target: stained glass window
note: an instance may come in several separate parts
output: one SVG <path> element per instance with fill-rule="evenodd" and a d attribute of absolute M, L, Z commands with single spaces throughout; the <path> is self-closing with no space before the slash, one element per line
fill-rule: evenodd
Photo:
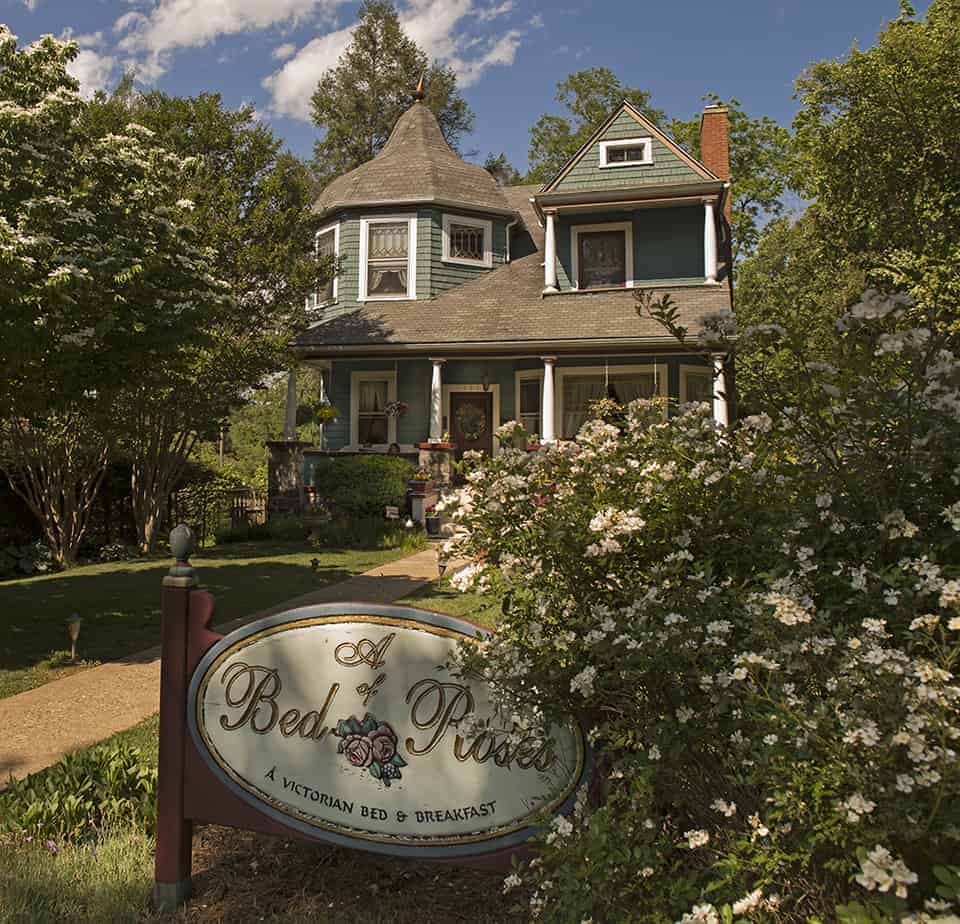
<path fill-rule="evenodd" d="M 409 226 L 406 221 L 369 223 L 368 229 L 367 272 L 367 293 L 368 297 L 404 296 L 408 295 L 408 262 Z"/>

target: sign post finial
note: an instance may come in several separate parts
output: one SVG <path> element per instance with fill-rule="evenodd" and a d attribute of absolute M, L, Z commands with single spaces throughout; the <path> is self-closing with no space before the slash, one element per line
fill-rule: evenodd
<path fill-rule="evenodd" d="M 425 96 L 424 88 L 425 70 L 421 75 L 416 89 L 413 95 L 414 101 L 422 102 Z"/>

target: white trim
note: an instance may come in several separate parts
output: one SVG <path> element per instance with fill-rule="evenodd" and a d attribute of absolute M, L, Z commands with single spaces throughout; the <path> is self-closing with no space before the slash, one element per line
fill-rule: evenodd
<path fill-rule="evenodd" d="M 492 221 L 448 213 L 444 213 L 442 219 L 442 262 L 463 265 L 491 268 L 493 264 L 492 241 L 493 232 Z M 483 229 L 483 259 L 477 260 L 450 256 L 450 227 L 452 223 Z"/>
<path fill-rule="evenodd" d="M 416 298 L 417 219 L 415 214 L 407 213 L 403 214 L 367 216 L 360 218 L 360 250 L 358 292 L 358 301 L 412 300 Z M 407 294 L 394 296 L 367 296 L 367 285 L 368 229 L 370 224 L 399 222 L 405 220 L 408 224 L 408 273 Z"/>
<path fill-rule="evenodd" d="M 614 168 L 647 165 L 653 165 L 652 137 L 641 137 L 626 139 L 616 139 L 599 142 L 600 155 L 599 162 L 599 168 Z M 609 162 L 607 151 L 612 148 L 637 147 L 644 146 L 644 155 L 642 159 L 622 162 Z"/>
<path fill-rule="evenodd" d="M 319 253 L 318 246 L 319 238 L 332 230 L 334 234 L 334 260 L 336 265 L 339 260 L 340 250 L 340 222 L 336 221 L 325 226 L 317 230 L 314 243 L 315 249 L 315 259 L 319 259 Z M 336 303 L 338 299 L 338 283 L 339 271 L 333 276 L 332 296 L 329 300 L 321 302 L 319 296 L 319 291 L 315 296 L 315 303 L 313 307 L 318 309 Z"/>
<path fill-rule="evenodd" d="M 634 272 L 632 226 L 632 221 L 589 224 L 585 225 L 571 225 L 571 288 L 579 291 L 579 233 L 613 231 L 625 231 L 625 288 L 634 288 Z"/>
<path fill-rule="evenodd" d="M 397 374 L 395 370 L 363 370 L 351 372 L 350 403 L 350 446 L 345 448 L 355 449 L 359 448 L 359 383 L 366 381 L 387 381 L 388 386 L 387 395 L 388 402 L 397 400 Z M 396 416 L 387 415 L 388 435 L 387 442 L 383 444 L 371 444 L 376 448 L 387 449 L 390 444 L 397 442 L 397 420 Z"/>
<path fill-rule="evenodd" d="M 679 398 L 680 404 L 688 403 L 687 390 L 687 376 L 691 374 L 708 376 L 711 381 L 711 393 L 713 389 L 713 371 L 710 366 L 704 365 L 681 364 L 679 367 L 680 374 L 679 393 Z"/>
<path fill-rule="evenodd" d="M 500 425 L 500 387 L 498 383 L 490 383 L 486 388 L 481 384 L 442 384 L 442 418 L 446 423 L 445 430 L 451 434 L 451 439 L 453 438 L 452 427 L 450 421 L 450 392 L 458 392 L 481 393 L 488 392 L 493 394 L 492 409 L 492 434 Z M 494 455 L 498 454 L 499 450 L 498 440 L 493 435 L 492 442 Z"/>
<path fill-rule="evenodd" d="M 572 376 L 603 376 L 606 372 L 612 376 L 621 375 L 654 373 L 656 389 L 655 394 L 660 397 L 668 397 L 668 366 L 664 363 L 640 364 L 630 365 L 610 364 L 606 366 L 555 366 L 555 374 L 557 381 L 555 400 L 555 417 L 559 425 L 557 430 L 562 432 L 565 413 L 564 401 L 565 378 Z M 558 432 L 558 439 L 570 439 L 564 433 Z"/>
<path fill-rule="evenodd" d="M 541 419 L 540 429 L 542 429 L 542 412 L 543 380 L 544 376 L 543 369 L 537 369 L 515 370 L 515 420 L 521 421 L 521 404 L 520 387 L 522 382 L 535 380 L 539 382 L 538 415 Z M 538 437 L 542 434 L 538 433 Z"/>

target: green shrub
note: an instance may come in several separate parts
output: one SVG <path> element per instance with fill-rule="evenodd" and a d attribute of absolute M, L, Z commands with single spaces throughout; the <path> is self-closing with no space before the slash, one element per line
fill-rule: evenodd
<path fill-rule="evenodd" d="M 267 524 L 267 530 L 270 538 L 281 541 L 298 540 L 305 540 L 309 533 L 309 528 L 301 517 L 288 515 L 272 517 Z"/>
<path fill-rule="evenodd" d="M 314 482 L 319 502 L 336 514 L 363 517 L 382 517 L 386 506 L 404 506 L 408 481 L 416 472 L 415 466 L 408 460 L 394 456 L 370 454 L 366 455 L 321 458 L 314 467 Z"/>
<path fill-rule="evenodd" d="M 328 521 L 314 528 L 311 538 L 317 547 L 327 549 L 403 550 L 412 553 L 424 547 L 427 538 L 421 528 L 406 528 L 399 521 L 389 521 L 374 517 L 364 518 L 339 518 Z"/>
<path fill-rule="evenodd" d="M 252 524 L 243 522 L 217 529 L 215 536 L 216 544 L 225 544 L 252 541 L 259 541 L 272 538 L 270 524 Z"/>
<path fill-rule="evenodd" d="M 16 837 L 30 837 L 53 840 L 57 842 L 86 840 L 96 836 L 99 830 L 112 823 L 131 823 L 152 831 L 156 821 L 157 770 L 143 765 L 139 749 L 120 744 L 93 748 L 70 755 L 46 770 L 10 784 L 7 790 L 0 794 L 0 834 Z"/>

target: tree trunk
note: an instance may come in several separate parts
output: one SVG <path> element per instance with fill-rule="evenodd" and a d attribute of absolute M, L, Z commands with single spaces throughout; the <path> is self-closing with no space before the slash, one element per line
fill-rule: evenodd
<path fill-rule="evenodd" d="M 196 442 L 196 434 L 175 430 L 175 424 L 168 420 L 142 416 L 139 421 L 140 432 L 136 443 L 131 472 L 131 484 L 132 504 L 138 545 L 142 554 L 154 553 L 163 523 L 168 497 L 180 478 Z"/>
<path fill-rule="evenodd" d="M 14 492 L 23 499 L 38 520 L 55 564 L 60 568 L 69 568 L 77 563 L 80 545 L 88 524 L 93 502 L 104 479 L 109 450 L 106 440 L 85 425 L 80 413 L 69 413 L 37 423 L 22 419 L 9 420 L 5 428 L 10 455 L 0 461 L 0 465 Z"/>

